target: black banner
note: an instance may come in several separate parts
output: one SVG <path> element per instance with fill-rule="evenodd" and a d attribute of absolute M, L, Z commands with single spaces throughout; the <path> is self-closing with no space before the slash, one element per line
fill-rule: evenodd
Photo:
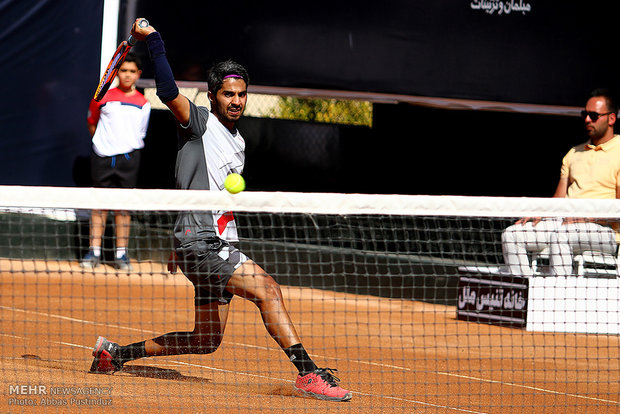
<path fill-rule="evenodd" d="M 204 72 L 214 61 L 231 58 L 248 66 L 253 84 L 263 85 L 377 92 L 421 96 L 551 105 L 583 106 L 585 94 L 596 87 L 616 88 L 620 82 L 614 62 L 617 39 L 617 17 L 620 13 L 620 2 L 607 0 L 557 2 L 538 0 L 443 0 L 427 1 L 391 0 L 371 5 L 354 1 L 331 1 L 295 2 L 276 0 L 267 2 L 240 0 L 232 6 L 225 2 L 183 1 L 183 13 L 171 14 L 168 0 L 140 0 L 135 7 L 124 11 L 147 17 L 163 36 L 171 63 L 178 79 L 204 80 Z M 133 20 L 126 15 L 120 22 Z"/>
<path fill-rule="evenodd" d="M 553 105 L 583 106 L 591 88 L 606 86 L 618 91 L 619 78 L 615 68 L 616 24 L 620 1 L 600 0 L 586 2 L 554 2 L 539 0 L 445 0 L 429 1 L 391 0 L 378 4 L 317 0 L 310 3 L 242 0 L 233 3 L 188 0 L 180 3 L 180 13 L 171 13 L 170 2 L 161 0 L 121 0 L 119 40 L 124 39 L 135 16 L 145 16 L 162 33 L 177 80 L 204 80 L 206 69 L 215 61 L 232 58 L 247 66 L 254 85 L 363 91 L 407 95 Z M 351 177 L 339 177 L 337 186 L 315 179 L 317 171 L 302 172 L 312 184 L 290 186 L 297 191 L 383 192 L 480 195 L 548 195 L 554 187 L 560 159 L 572 145 L 582 142 L 579 119 L 519 117 L 511 113 L 494 114 L 484 111 L 438 111 L 406 105 L 374 105 L 373 129 L 341 141 L 342 160 L 335 165 L 346 165 Z M 88 103 L 99 77 L 103 0 L 32 1 L 6 0 L 0 6 L 0 62 L 5 80 L 0 87 L 0 184 L 49 185 L 89 185 L 88 159 L 91 143 L 85 120 Z M 427 158 L 414 161 L 407 152 L 375 144 L 391 138 L 396 146 L 431 136 L 443 144 L 442 163 Z M 368 166 L 376 161 L 377 151 L 391 157 L 393 173 L 428 177 L 423 180 L 402 180 L 395 188 Z M 496 156 L 488 157 L 471 143 L 492 143 Z M 146 156 L 144 166 L 155 165 L 145 175 L 161 174 L 158 161 Z M 150 136 L 146 145 L 153 148 L 157 139 L 170 140 L 170 136 Z M 143 78 L 152 78 L 152 67 L 146 58 Z M 152 186 L 165 187 L 172 177 L 169 173 Z M 521 142 L 530 139 L 536 140 L 536 152 Z M 147 58 L 143 42 L 134 50 Z M 174 163 L 174 147 L 164 155 Z M 501 183 L 488 182 L 489 176 L 501 177 Z M 444 179 L 455 170 L 458 180 Z M 522 168 L 525 160 L 536 168 Z"/>

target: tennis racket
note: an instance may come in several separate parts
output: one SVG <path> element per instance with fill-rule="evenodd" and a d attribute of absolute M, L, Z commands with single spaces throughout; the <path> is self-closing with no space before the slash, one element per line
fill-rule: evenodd
<path fill-rule="evenodd" d="M 98 102 L 103 98 L 110 87 L 116 76 L 120 67 L 124 61 L 129 51 L 136 44 L 136 39 L 130 35 L 128 39 L 119 45 L 105 71 L 99 83 L 94 96 L 94 100 Z M 138 25 L 143 28 L 149 26 L 149 22 L 145 19 L 141 19 Z"/>

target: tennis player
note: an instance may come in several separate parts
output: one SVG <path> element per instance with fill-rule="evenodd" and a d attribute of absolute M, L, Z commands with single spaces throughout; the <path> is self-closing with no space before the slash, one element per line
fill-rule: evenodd
<path fill-rule="evenodd" d="M 99 336 L 93 352 L 94 360 L 91 368 L 92 372 L 111 373 L 121 369 L 124 363 L 143 357 L 186 354 L 208 354 L 214 352 L 221 343 L 232 296 L 237 295 L 255 303 L 260 312 L 267 330 L 298 370 L 295 388 L 316 398 L 335 401 L 349 401 L 352 396 L 351 392 L 338 386 L 339 379 L 333 375 L 334 369 L 317 367 L 306 351 L 285 307 L 280 287 L 262 268 L 234 246 L 238 239 L 234 214 L 225 211 L 199 212 L 186 211 L 179 214 L 175 227 L 177 263 L 195 288 L 195 326 L 193 332 L 173 332 L 148 340 L 122 347 Z M 178 121 L 180 133 L 176 169 L 177 186 L 182 189 L 223 191 L 225 177 L 231 173 L 243 173 L 245 141 L 235 126 L 242 115 L 247 101 L 248 73 L 244 67 L 232 61 L 221 62 L 213 66 L 208 73 L 208 95 L 212 110 L 197 106 L 179 92 L 166 56 L 162 37 L 152 26 L 141 28 L 134 24 L 131 34 L 138 40 L 145 40 L 153 63 L 158 97 L 167 105 Z"/>

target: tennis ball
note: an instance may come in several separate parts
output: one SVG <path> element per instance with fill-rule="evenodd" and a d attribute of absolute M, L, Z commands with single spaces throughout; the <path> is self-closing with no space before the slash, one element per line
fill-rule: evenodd
<path fill-rule="evenodd" d="M 226 178 L 224 184 L 225 187 L 230 193 L 235 194 L 241 192 L 245 190 L 245 180 L 240 174 L 236 173 L 230 173 Z"/>

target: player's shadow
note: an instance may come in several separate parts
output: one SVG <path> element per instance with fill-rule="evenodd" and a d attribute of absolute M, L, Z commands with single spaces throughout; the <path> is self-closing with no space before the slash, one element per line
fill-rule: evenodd
<path fill-rule="evenodd" d="M 280 385 L 274 387 L 270 389 L 265 393 L 268 395 L 280 396 L 299 397 L 303 397 L 299 392 L 295 392 L 292 386 L 288 385 Z"/>
<path fill-rule="evenodd" d="M 211 380 L 203 377 L 190 376 L 181 374 L 179 371 L 172 369 L 166 369 L 152 366 L 132 365 L 126 365 L 117 373 L 119 374 L 145 378 L 160 379 L 171 380 L 185 382 L 195 382 L 206 383 L 211 382 Z"/>
<path fill-rule="evenodd" d="M 207 383 L 212 381 L 207 378 L 183 375 L 179 371 L 172 369 L 167 369 L 150 366 L 134 365 L 125 365 L 122 370 L 118 371 L 117 375 L 127 375 L 146 378 L 171 380 L 183 382 L 192 382 Z M 73 362 L 65 361 L 60 361 L 44 359 L 37 355 L 31 354 L 24 354 L 21 359 L 28 365 L 63 370 L 82 371 Z"/>

